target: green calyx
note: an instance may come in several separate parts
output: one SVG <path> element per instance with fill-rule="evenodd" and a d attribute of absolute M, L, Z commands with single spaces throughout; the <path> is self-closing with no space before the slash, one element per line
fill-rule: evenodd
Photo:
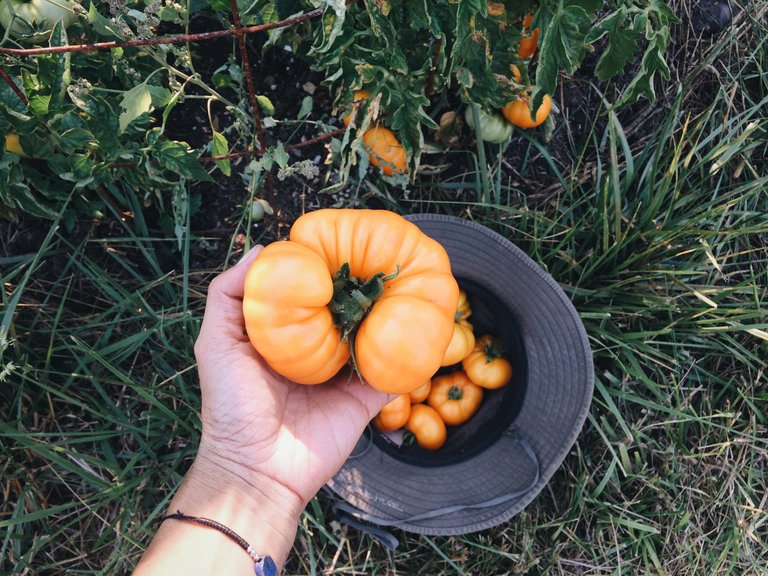
<path fill-rule="evenodd" d="M 495 359 L 503 357 L 505 354 L 505 349 L 503 345 L 500 341 L 494 339 L 489 342 L 484 346 L 483 351 L 486 356 L 486 363 L 493 362 Z"/>
<path fill-rule="evenodd" d="M 448 400 L 460 400 L 463 396 L 463 392 L 461 388 L 457 386 L 452 386 L 448 393 Z"/>
<path fill-rule="evenodd" d="M 342 341 L 353 343 L 354 335 L 360 324 L 372 306 L 382 293 L 386 282 L 395 278 L 400 272 L 399 264 L 394 274 L 386 275 L 382 272 L 378 273 L 364 282 L 350 275 L 350 268 L 348 263 L 344 263 L 337 272 L 333 279 L 334 295 L 328 306 L 332 313 L 335 325 L 341 332 Z"/>

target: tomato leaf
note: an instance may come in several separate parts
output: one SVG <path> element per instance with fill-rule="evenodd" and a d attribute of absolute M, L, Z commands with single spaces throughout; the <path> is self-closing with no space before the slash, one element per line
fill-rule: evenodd
<path fill-rule="evenodd" d="M 587 42 L 592 44 L 606 34 L 608 42 L 597 64 L 595 73 L 599 79 L 605 81 L 622 72 L 627 64 L 633 60 L 638 47 L 638 40 L 643 36 L 640 32 L 626 27 L 627 11 L 620 9 L 599 23 L 590 33 L 587 38 Z"/>
<path fill-rule="evenodd" d="M 116 25 L 109 19 L 101 15 L 97 10 L 94 2 L 91 2 L 87 15 L 87 19 L 91 22 L 93 29 L 100 35 L 106 37 L 113 37 L 119 39 L 123 39 Z"/>
<path fill-rule="evenodd" d="M 223 156 L 229 153 L 229 148 L 228 143 L 224 134 L 214 130 L 212 135 L 211 148 L 212 156 Z M 223 159 L 221 160 L 215 160 L 215 164 L 225 176 L 231 176 L 231 164 L 229 159 Z"/>
<path fill-rule="evenodd" d="M 211 176 L 203 169 L 198 160 L 198 153 L 191 150 L 188 143 L 169 140 L 156 139 L 153 143 L 151 156 L 161 167 L 186 178 L 196 179 L 207 182 L 212 180 Z"/>

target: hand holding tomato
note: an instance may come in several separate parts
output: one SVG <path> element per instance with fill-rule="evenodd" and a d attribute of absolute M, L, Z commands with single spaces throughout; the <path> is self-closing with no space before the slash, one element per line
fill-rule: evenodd
<path fill-rule="evenodd" d="M 210 286 L 204 319 L 195 347 L 201 386 L 203 433 L 199 456 L 253 483 L 275 483 L 300 498 L 303 506 L 343 464 L 368 423 L 387 401 L 387 395 L 374 389 L 348 373 L 341 373 L 321 386 L 308 386 L 296 384 L 273 372 L 254 349 L 245 333 L 242 304 L 246 273 L 263 248 L 257 247 L 246 255 L 236 266 L 214 279 Z"/>

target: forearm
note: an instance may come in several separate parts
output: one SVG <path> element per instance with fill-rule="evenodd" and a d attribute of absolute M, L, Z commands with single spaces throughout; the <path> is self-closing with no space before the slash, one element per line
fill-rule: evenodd
<path fill-rule="evenodd" d="M 298 521 L 304 504 L 291 492 L 268 481 L 260 482 L 248 481 L 236 473 L 213 465 L 208 460 L 198 459 L 188 473 L 169 507 L 168 514 L 179 511 L 186 515 L 210 518 L 228 527 L 247 541 L 257 553 L 270 555 L 279 568 L 283 566 L 294 541 Z M 228 574 L 253 574 L 253 561 L 232 539 L 214 529 L 185 521 L 170 519 L 162 523 L 134 573 L 138 576 L 177 574 L 193 575 Z"/>

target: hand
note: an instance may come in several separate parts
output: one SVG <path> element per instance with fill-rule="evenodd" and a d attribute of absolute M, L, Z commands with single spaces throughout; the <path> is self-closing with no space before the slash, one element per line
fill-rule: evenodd
<path fill-rule="evenodd" d="M 201 385 L 203 434 L 199 458 L 210 459 L 255 484 L 270 481 L 291 491 L 305 505 L 345 462 L 366 426 L 387 400 L 387 395 L 372 388 L 350 373 L 340 374 L 327 383 L 312 386 L 295 384 L 272 371 L 254 349 L 245 333 L 242 305 L 245 276 L 250 265 L 257 257 L 262 247 L 255 247 L 234 267 L 214 279 L 210 286 L 202 328 L 195 346 Z"/>
<path fill-rule="evenodd" d="M 236 266 L 217 277 L 210 285 L 201 332 L 195 344 L 202 396 L 202 439 L 196 458 L 169 507 L 169 511 L 214 519 L 242 536 L 258 553 L 270 555 L 281 567 L 293 543 L 300 514 L 310 499 L 336 473 L 351 452 L 364 429 L 389 398 L 348 374 L 340 374 L 327 383 L 313 386 L 298 385 L 274 373 L 258 355 L 245 334 L 242 304 L 245 276 L 261 247 L 250 251 Z M 173 573 L 194 574 L 253 573 L 252 561 L 233 541 L 211 529 L 169 519 L 162 524 L 136 570 L 135 576 L 150 576 Z"/>

